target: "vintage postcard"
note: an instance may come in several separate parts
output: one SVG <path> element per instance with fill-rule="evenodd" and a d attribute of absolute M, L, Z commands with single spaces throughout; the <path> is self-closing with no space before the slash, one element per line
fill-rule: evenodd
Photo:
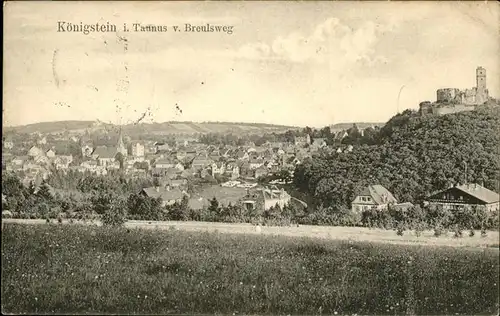
<path fill-rule="evenodd" d="M 2 314 L 307 315 L 498 315 L 499 311 L 500 73 L 499 2 L 490 1 L 471 2 L 241 1 L 84 1 L 7 1 L 3 3 L 2 232 L 1 302 Z"/>

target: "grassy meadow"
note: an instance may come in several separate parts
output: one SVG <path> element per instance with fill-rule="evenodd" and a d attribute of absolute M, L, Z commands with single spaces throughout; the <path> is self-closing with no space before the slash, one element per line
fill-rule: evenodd
<path fill-rule="evenodd" d="M 498 249 L 460 248 L 425 246 L 395 245 L 277 236 L 220 234 L 222 233 L 149 230 L 72 225 L 35 225 L 5 224 L 2 230 L 2 313 L 58 313 L 213 314 L 271 314 L 275 315 L 300 314 L 366 314 L 389 315 L 414 314 L 448 314 L 485 315 L 498 314 L 499 268 Z"/>

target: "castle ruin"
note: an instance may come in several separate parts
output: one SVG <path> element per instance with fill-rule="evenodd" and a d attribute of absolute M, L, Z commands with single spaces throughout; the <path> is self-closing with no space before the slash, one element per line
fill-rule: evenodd
<path fill-rule="evenodd" d="M 480 66 L 476 68 L 476 87 L 469 89 L 462 90 L 455 88 L 448 88 L 438 89 L 436 92 L 436 102 L 432 103 L 428 101 L 420 103 L 420 115 L 439 115 L 474 110 L 476 106 L 484 103 L 489 100 L 489 93 L 486 84 L 486 70 Z"/>

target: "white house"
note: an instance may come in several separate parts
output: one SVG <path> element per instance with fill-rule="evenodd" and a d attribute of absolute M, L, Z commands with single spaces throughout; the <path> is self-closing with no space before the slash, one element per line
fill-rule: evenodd
<path fill-rule="evenodd" d="M 138 142 L 132 145 L 132 155 L 135 157 L 141 157 L 145 156 L 145 146 L 142 144 Z"/>

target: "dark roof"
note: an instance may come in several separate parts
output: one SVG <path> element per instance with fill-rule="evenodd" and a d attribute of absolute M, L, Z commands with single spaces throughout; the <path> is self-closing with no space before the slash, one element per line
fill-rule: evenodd
<path fill-rule="evenodd" d="M 104 146 L 99 146 L 94 150 L 93 154 L 98 155 L 99 158 L 115 158 L 117 151 L 116 153 L 116 148 Z"/>
<path fill-rule="evenodd" d="M 173 165 L 177 164 L 177 160 L 170 157 L 166 157 L 168 158 L 163 158 L 156 161 L 155 164 L 155 165 L 160 164 L 175 164 Z"/>
<path fill-rule="evenodd" d="M 194 159 L 192 162 L 193 165 L 210 165 L 213 161 L 212 159 L 199 156 L 195 158 Z"/>
<path fill-rule="evenodd" d="M 176 200 L 182 199 L 183 195 L 183 192 L 177 188 L 169 189 L 162 187 L 147 187 L 149 188 L 145 188 L 142 190 L 148 197 L 157 198 L 161 198 L 163 201 Z"/>
<path fill-rule="evenodd" d="M 391 192 L 381 185 L 370 185 L 372 186 L 365 187 L 361 193 L 358 195 L 363 196 L 371 196 L 375 203 L 380 204 L 393 203 L 397 203 L 397 201 L 394 197 Z M 384 203 L 383 199 L 385 195 L 386 200 Z"/>
<path fill-rule="evenodd" d="M 488 204 L 492 203 L 499 202 L 499 194 L 484 187 L 478 184 L 468 184 L 464 185 L 460 185 L 456 188 L 484 202 Z"/>
<path fill-rule="evenodd" d="M 403 209 L 406 210 L 414 206 L 411 202 L 406 202 L 402 203 L 394 204 L 394 207 L 399 209 Z"/>

